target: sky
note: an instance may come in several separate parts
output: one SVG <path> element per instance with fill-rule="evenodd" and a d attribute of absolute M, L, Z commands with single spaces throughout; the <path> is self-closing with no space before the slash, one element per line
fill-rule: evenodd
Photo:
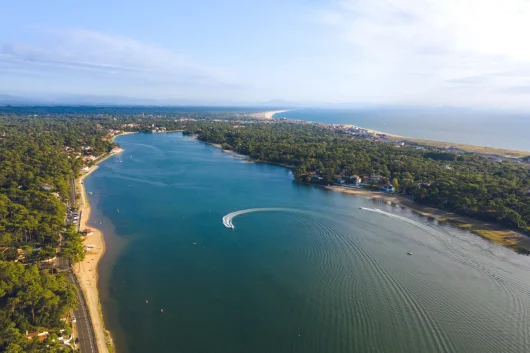
<path fill-rule="evenodd" d="M 301 104 L 327 103 L 370 104 L 440 105 L 530 109 L 530 0 L 522 0 L 177 0 L 124 1 L 120 0 L 73 1 L 69 0 L 0 0 L 3 15 L 0 24 L 0 93 L 18 96 L 50 96 L 81 95 L 154 99 L 165 101 L 191 100 L 199 102 L 265 102 L 278 99 Z"/>

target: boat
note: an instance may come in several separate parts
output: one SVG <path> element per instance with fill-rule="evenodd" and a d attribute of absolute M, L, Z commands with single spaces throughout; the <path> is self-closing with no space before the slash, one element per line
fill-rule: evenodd
<path fill-rule="evenodd" d="M 412 255 L 412 253 L 408 252 L 407 251 L 407 255 Z"/>

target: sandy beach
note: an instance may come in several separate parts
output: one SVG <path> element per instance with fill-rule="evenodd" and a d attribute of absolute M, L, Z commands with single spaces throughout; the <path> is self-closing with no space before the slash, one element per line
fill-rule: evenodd
<path fill-rule="evenodd" d="M 223 149 L 222 145 L 218 144 L 208 143 L 211 145 L 222 150 L 224 152 L 231 155 L 236 158 L 241 159 L 245 159 L 245 160 L 249 159 L 249 156 L 243 155 L 231 150 L 229 150 Z"/>
<path fill-rule="evenodd" d="M 90 218 L 91 209 L 86 195 L 83 180 L 98 168 L 98 165 L 94 166 L 76 181 L 76 188 L 81 196 L 81 201 L 79 205 L 79 209 L 82 213 L 81 226 L 82 231 L 88 228 L 92 229 L 92 234 L 86 237 L 85 244 L 95 246 L 92 250 L 86 253 L 85 259 L 81 262 L 73 266 L 74 272 L 82 289 L 95 331 L 97 345 L 99 352 L 109 352 L 106 341 L 106 337 L 97 284 L 98 284 L 98 264 L 105 251 L 105 244 L 102 232 L 94 227 L 89 227 L 87 224 Z M 110 341 L 110 334 L 108 336 Z"/>
<path fill-rule="evenodd" d="M 82 289 L 94 328 L 97 344 L 99 352 L 108 353 L 109 349 L 108 346 L 112 346 L 112 339 L 109 332 L 105 329 L 99 296 L 98 285 L 98 265 L 105 252 L 105 247 L 104 234 L 99 230 L 87 224 L 90 219 L 91 210 L 84 185 L 84 179 L 94 172 L 98 168 L 98 164 L 118 153 L 111 153 L 99 159 L 98 162 L 79 178 L 75 181 L 76 187 L 76 192 L 81 195 L 79 203 L 78 201 L 79 211 L 82 212 L 80 221 L 82 231 L 88 228 L 92 229 L 92 234 L 86 237 L 85 246 L 90 245 L 94 247 L 86 254 L 85 260 L 73 266 L 74 272 Z M 135 133 L 133 132 L 125 132 L 116 136 Z"/>
<path fill-rule="evenodd" d="M 391 134 L 384 132 L 379 131 L 365 128 L 350 124 L 332 124 L 335 125 L 339 125 L 348 128 L 353 128 L 362 129 L 366 130 L 369 134 L 374 134 L 390 136 L 397 138 L 404 138 L 404 137 L 397 135 Z"/>
<path fill-rule="evenodd" d="M 461 229 L 469 231 L 481 237 L 512 249 L 518 252 L 525 253 L 530 252 L 530 238 L 517 232 L 502 227 L 495 224 L 482 221 L 457 215 L 456 214 L 415 202 L 413 198 L 406 195 L 387 193 L 365 189 L 361 189 L 337 186 L 325 186 L 326 189 L 351 195 L 359 196 L 371 199 L 376 199 L 402 207 L 407 208 L 423 216 L 442 222 L 446 222 Z"/>
<path fill-rule="evenodd" d="M 257 113 L 251 114 L 251 116 L 257 119 L 270 120 L 274 118 L 272 117 L 276 114 L 277 114 L 289 111 L 290 110 L 277 110 L 275 111 L 270 111 Z"/>

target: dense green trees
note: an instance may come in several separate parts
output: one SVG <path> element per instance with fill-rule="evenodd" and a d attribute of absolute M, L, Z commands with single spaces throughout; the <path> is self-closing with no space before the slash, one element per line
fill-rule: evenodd
<path fill-rule="evenodd" d="M 267 124 L 249 124 L 244 128 L 235 129 L 229 124 L 202 123 L 189 128 L 199 132 L 201 140 L 232 147 L 236 151 L 250 156 L 255 159 L 268 161 L 293 166 L 296 179 L 307 182 L 312 182 L 311 174 L 318 174 L 322 179 L 321 184 L 332 184 L 339 175 L 348 176 L 352 175 L 369 176 L 373 174 L 381 175 L 383 184 L 390 182 L 403 193 L 413 195 L 417 201 L 464 215 L 497 222 L 526 232 L 530 223 L 530 173 L 528 165 L 506 161 L 501 163 L 492 161 L 486 158 L 469 154 L 460 155 L 433 150 L 427 152 L 413 148 L 396 147 L 392 144 L 371 141 L 352 137 L 340 132 L 334 132 L 316 125 L 283 123 Z"/>
<path fill-rule="evenodd" d="M 321 184 L 332 184 L 338 177 L 381 175 L 381 183 L 391 183 L 400 192 L 413 196 L 419 202 L 527 231 L 530 220 L 530 173 L 527 165 L 510 162 L 499 163 L 474 155 L 459 155 L 433 149 L 426 151 L 356 138 L 312 124 L 258 122 L 251 120 L 245 112 L 235 112 L 231 109 L 206 112 L 202 109 L 190 110 L 162 108 L 34 107 L 0 107 L 0 248 L 4 248 L 0 255 L 0 351 L 15 352 L 61 352 L 56 336 L 64 325 L 58 317 L 75 304 L 75 290 L 62 275 L 51 274 L 38 269 L 38 261 L 54 256 L 61 236 L 65 239 L 61 254 L 74 262 L 84 257 L 81 235 L 65 226 L 66 207 L 71 197 L 70 179 L 76 176 L 84 163 L 82 158 L 89 155 L 102 155 L 114 146 L 111 137 L 115 130 L 148 131 L 155 127 L 164 127 L 168 130 L 183 130 L 190 134 L 198 133 L 201 140 L 218 144 L 256 159 L 291 166 L 296 179 L 305 182 L 316 182 L 311 176 L 318 175 Z M 24 336 L 26 331 L 49 331 L 48 339 L 43 342 L 29 340 Z M 26 257 L 25 265 L 12 262 L 19 257 L 17 249 L 21 249 Z M 240 119 L 237 123 L 227 120 Z"/>
<path fill-rule="evenodd" d="M 76 304 L 75 288 L 63 275 L 50 273 L 46 270 L 40 270 L 41 261 L 55 257 L 61 236 L 65 237 L 65 245 L 62 250 L 63 254 L 74 262 L 82 259 L 84 253 L 80 235 L 75 230 L 65 229 L 66 208 L 71 196 L 70 180 L 79 170 L 83 163 L 82 159 L 86 152 L 86 147 L 90 145 L 90 153 L 100 155 L 112 148 L 113 143 L 105 138 L 107 130 L 97 126 L 97 122 L 86 119 L 74 120 L 57 117 L 40 117 L 0 116 L 0 247 L 2 251 L 0 255 L 0 351 L 13 352 L 59 352 L 72 350 L 61 345 L 57 337 L 67 332 L 69 328 L 58 318 Z M 50 332 L 42 343 L 39 339 L 30 340 L 26 337 L 26 332 Z"/>
<path fill-rule="evenodd" d="M 39 270 L 36 265 L 26 266 L 19 263 L 0 261 L 0 350 L 8 352 L 63 352 L 58 340 L 53 338 L 63 334 L 59 330 L 64 329 L 68 330 L 64 322 L 60 321 L 60 315 L 65 313 L 76 304 L 77 297 L 75 291 L 75 287 L 62 275 L 51 275 Z M 48 339 L 43 342 L 27 339 L 24 332 L 41 332 L 45 330 L 50 333 Z"/>
<path fill-rule="evenodd" d="M 75 263 L 82 261 L 85 257 L 83 241 L 79 232 L 74 227 L 70 227 L 67 232 L 64 232 L 63 235 L 65 237 L 65 241 L 64 245 L 61 250 L 61 255 L 72 262 Z"/>

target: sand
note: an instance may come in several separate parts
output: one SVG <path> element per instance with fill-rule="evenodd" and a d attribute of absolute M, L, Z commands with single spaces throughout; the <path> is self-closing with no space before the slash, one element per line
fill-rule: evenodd
<path fill-rule="evenodd" d="M 99 352 L 109 352 L 106 342 L 106 337 L 99 297 L 98 285 L 98 264 L 105 251 L 105 244 L 103 234 L 100 230 L 87 225 L 90 218 L 91 209 L 86 196 L 83 180 L 99 167 L 95 165 L 76 182 L 81 198 L 81 202 L 78 209 L 82 211 L 81 230 L 89 228 L 93 231 L 92 235 L 86 237 L 85 245 L 93 245 L 94 247 L 91 251 L 86 253 L 85 259 L 81 262 L 73 266 L 75 274 L 85 297 L 88 310 L 91 317 L 95 332 L 96 340 Z"/>
<path fill-rule="evenodd" d="M 277 111 L 273 111 L 263 112 L 251 114 L 252 117 L 258 119 L 268 120 L 272 120 L 274 115 L 277 114 L 289 111 L 290 110 L 275 110 Z"/>
<path fill-rule="evenodd" d="M 495 224 L 457 215 L 457 214 L 417 203 L 413 198 L 402 194 L 388 193 L 381 192 L 365 189 L 360 189 L 337 186 L 325 186 L 326 189 L 352 195 L 361 196 L 372 199 L 377 199 L 407 208 L 423 216 L 443 222 L 448 223 L 461 229 L 469 231 L 483 238 L 510 248 L 518 252 L 525 253 L 530 252 L 530 237 Z"/>
<path fill-rule="evenodd" d="M 87 224 L 90 219 L 91 210 L 84 185 L 84 179 L 98 168 L 97 164 L 118 153 L 111 153 L 99 159 L 95 165 L 75 181 L 76 187 L 76 192 L 81 195 L 79 206 L 79 211 L 82 211 L 81 220 L 81 231 L 90 228 L 93 233 L 85 238 L 85 245 L 92 245 L 95 247 L 88 252 L 84 260 L 78 264 L 73 265 L 74 271 L 84 295 L 89 313 L 93 324 L 96 338 L 96 342 L 99 352 L 108 353 L 109 351 L 108 345 L 113 346 L 112 339 L 109 332 L 105 329 L 98 288 L 98 265 L 105 252 L 105 244 L 103 232 Z M 135 132 L 125 132 L 119 135 L 131 134 Z"/>

